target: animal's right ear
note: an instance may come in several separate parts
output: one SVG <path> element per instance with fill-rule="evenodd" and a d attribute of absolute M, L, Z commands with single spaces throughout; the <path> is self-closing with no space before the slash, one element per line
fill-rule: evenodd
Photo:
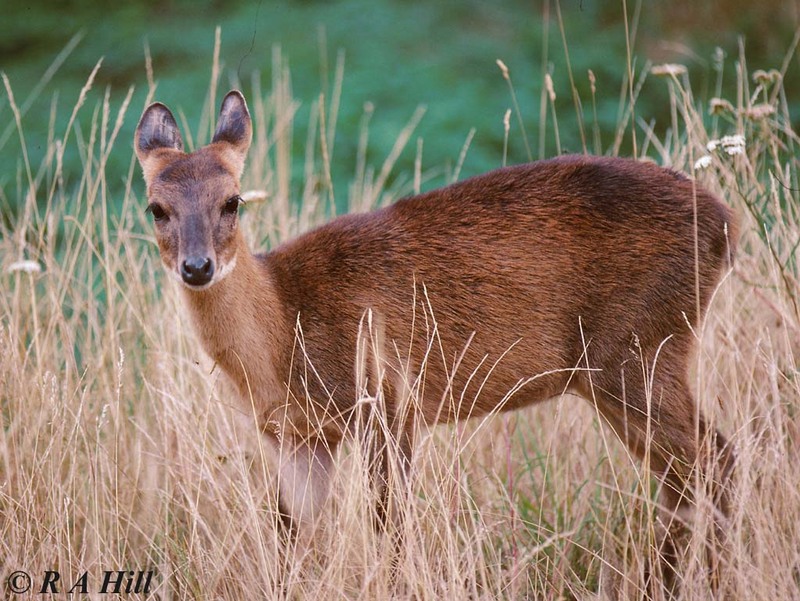
<path fill-rule="evenodd" d="M 153 160 L 157 152 L 164 149 L 182 151 L 183 143 L 178 126 L 170 110 L 164 105 L 160 103 L 152 103 L 144 112 L 137 127 L 135 135 L 135 151 L 145 176 L 145 180 L 149 181 L 154 167 Z"/>

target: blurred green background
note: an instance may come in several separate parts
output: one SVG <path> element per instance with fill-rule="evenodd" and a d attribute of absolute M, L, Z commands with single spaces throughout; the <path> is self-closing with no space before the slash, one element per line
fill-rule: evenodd
<path fill-rule="evenodd" d="M 550 121 L 543 146 L 539 146 L 540 116 L 544 69 L 553 75 L 562 151 L 582 151 L 570 86 L 561 23 L 592 149 L 596 150 L 590 131 L 593 121 L 588 69 L 595 73 L 600 150 L 606 153 L 613 143 L 627 61 L 623 1 L 577 0 L 550 1 L 412 0 L 131 0 L 120 4 L 70 0 L 38 1 L 5 2 L 0 21 L 0 70 L 8 77 L 17 104 L 26 109 L 23 121 L 25 144 L 35 169 L 47 149 L 49 123 L 53 114 L 57 138 L 63 132 L 80 90 L 99 58 L 104 59 L 89 97 L 78 117 L 81 130 L 86 132 L 105 93 L 110 94 L 111 107 L 116 112 L 131 85 L 134 89 L 133 101 L 108 168 L 108 187 L 121 191 L 131 165 L 131 137 L 146 96 L 145 46 L 152 56 L 158 99 L 184 115 L 195 133 L 209 86 L 215 26 L 222 27 L 221 78 L 217 103 L 228 87 L 239 86 L 250 96 L 254 72 L 260 75 L 262 92 L 270 91 L 273 47 L 279 45 L 290 66 L 294 96 L 300 101 L 295 134 L 296 173 L 302 178 L 305 131 L 312 104 L 330 84 L 338 51 L 345 52 L 345 70 L 333 168 L 335 186 L 346 186 L 355 169 L 359 127 L 367 102 L 375 108 L 371 123 L 368 161 L 379 166 L 419 104 L 428 109 L 399 163 L 399 171 L 412 171 L 418 135 L 424 139 L 423 169 L 439 168 L 440 175 L 426 183 L 427 188 L 444 183 L 472 127 L 477 129 L 460 177 L 466 177 L 501 165 L 503 153 L 503 114 L 512 106 L 510 93 L 495 60 L 502 59 L 509 67 L 534 158 L 557 152 Z M 742 0 L 692 1 L 627 0 L 628 28 L 636 27 L 632 50 L 634 72 L 640 72 L 647 63 L 677 62 L 687 66 L 697 101 L 706 103 L 715 92 L 714 52 L 719 47 L 725 53 L 723 95 L 735 100 L 735 62 L 743 42 L 749 70 L 780 68 L 800 22 L 800 8 L 795 0 L 754 3 Z M 9 223 L 21 198 L 22 152 L 5 88 L 0 94 L 0 211 Z M 666 82 L 648 78 L 636 106 L 637 115 L 663 132 L 669 124 Z M 800 117 L 800 63 L 793 59 L 785 78 L 793 121 Z M 528 160 L 516 115 L 512 119 L 508 163 Z M 77 152 L 65 156 L 66 185 L 78 183 L 83 166 Z M 70 52 L 44 89 L 37 93 L 37 84 L 65 47 Z"/>

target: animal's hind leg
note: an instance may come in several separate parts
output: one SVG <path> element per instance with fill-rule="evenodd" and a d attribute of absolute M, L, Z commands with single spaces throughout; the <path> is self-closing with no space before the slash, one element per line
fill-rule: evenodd
<path fill-rule="evenodd" d="M 699 473 L 710 490 L 717 509 L 722 516 L 728 513 L 727 484 L 733 469 L 733 454 L 724 436 L 709 425 L 698 409 L 694 398 L 683 374 L 679 375 L 671 367 L 679 363 L 670 361 L 671 357 L 663 357 L 660 361 L 663 367 L 656 366 L 656 373 L 644 375 L 632 362 L 619 368 L 615 374 L 605 370 L 592 376 L 591 386 L 584 386 L 583 394 L 595 403 L 600 413 L 620 438 L 639 459 L 649 458 L 650 468 L 663 480 L 662 501 L 669 510 L 677 510 L 693 505 L 696 496 L 693 490 L 695 474 Z M 649 391 L 645 384 L 645 376 L 652 384 Z"/>
<path fill-rule="evenodd" d="M 716 507 L 713 537 L 709 548 L 712 565 L 716 563 L 724 535 L 724 522 L 729 509 L 727 487 L 733 468 L 733 454 L 724 437 L 707 423 L 697 409 L 694 398 L 683 376 L 679 377 L 665 368 L 662 373 L 653 373 L 651 390 L 646 390 L 643 372 L 622 367 L 615 375 L 605 372 L 593 378 L 593 385 L 587 396 L 595 401 L 599 412 L 638 459 L 648 458 L 651 471 L 661 480 L 660 499 L 668 511 L 667 522 L 672 523 L 674 518 L 690 518 L 698 496 L 694 488 L 697 474 L 699 483 L 708 487 Z M 668 533 L 662 552 L 666 559 L 667 576 L 670 576 L 676 561 L 674 545 L 681 528 L 677 521 Z"/>

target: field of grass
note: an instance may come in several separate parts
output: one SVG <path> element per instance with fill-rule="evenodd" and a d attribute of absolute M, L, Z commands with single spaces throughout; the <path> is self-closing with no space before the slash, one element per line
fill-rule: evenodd
<path fill-rule="evenodd" d="M 15 570 L 32 575 L 35 593 L 48 569 L 60 571 L 62 592 L 87 572 L 89 589 L 96 590 L 105 570 L 154 570 L 153 595 L 130 593 L 122 598 L 237 600 L 265 598 L 325 599 L 632 599 L 645 592 L 645 573 L 657 554 L 656 498 L 646 470 L 630 457 L 585 401 L 568 396 L 512 414 L 423 432 L 416 452 L 407 507 L 406 552 L 393 583 L 386 539 L 372 533 L 368 488 L 358 447 L 343 448 L 331 498 L 311 548 L 284 548 L 278 533 L 271 473 L 249 416 L 235 405 L 225 383 L 196 342 L 175 284 L 163 274 L 141 194 L 140 173 L 124 130 L 129 129 L 155 91 L 151 84 L 143 103 L 112 102 L 108 93 L 94 106 L 81 95 L 61 129 L 51 125 L 45 149 L 33 163 L 24 143 L 27 122 L 9 79 L 3 79 L 11 130 L 21 141 L 21 166 L 4 189 L 3 203 L 14 206 L 0 232 L 0 578 L 4 598 L 17 598 L 8 587 Z M 611 154 L 623 143 L 638 155 L 687 172 L 734 207 L 742 221 L 742 234 L 735 266 L 720 285 L 698 339 L 692 380 L 702 409 L 734 443 L 738 458 L 727 553 L 721 572 L 721 593 L 732 599 L 800 599 L 800 370 L 800 265 L 800 140 L 792 126 L 782 79 L 796 50 L 794 44 L 773 71 L 748 72 L 744 56 L 735 57 L 735 87 L 726 98 L 699 100 L 681 69 L 639 70 L 623 94 L 617 127 L 621 143 L 602 145 Z M 448 170 L 424 161 L 399 172 L 394 159 L 404 146 L 415 156 L 420 146 L 408 126 L 377 159 L 366 149 L 381 120 L 337 126 L 339 89 L 333 76 L 327 95 L 300 99 L 312 106 L 301 143 L 292 134 L 297 107 L 286 64 L 278 57 L 270 79 L 248 97 L 257 127 L 243 186 L 267 192 L 268 202 L 246 208 L 241 221 L 254 248 L 267 248 L 325 220 L 333 205 L 363 211 L 416 191 L 434 174 L 454 180 L 461 163 L 457 149 Z M 679 559 L 679 599 L 711 599 L 704 549 L 710 513 L 701 507 Z M 331 187 L 329 154 L 334 128 L 354 145 L 355 167 L 345 187 Z M 637 87 L 642 77 L 664 89 L 658 130 L 635 106 Z M 205 139 L 224 88 L 215 60 L 204 112 L 191 136 Z M 557 145 L 563 108 L 543 93 L 541 108 L 549 144 Z M 586 138 L 592 150 L 591 94 L 581 93 Z M 127 166 L 119 195 L 107 167 L 111 157 Z M 63 166 L 67 156 L 80 160 L 81 177 L 65 182 Z M 731 134 L 744 136 L 742 144 L 708 144 Z M 300 168 L 290 158 L 299 143 L 304 159 Z M 90 114 L 88 127 L 77 127 L 74 115 Z M 515 128 L 512 143 L 522 148 L 521 132 Z M 563 85 L 557 95 L 569 98 L 573 90 Z M 198 122 L 199 103 L 187 122 Z"/>

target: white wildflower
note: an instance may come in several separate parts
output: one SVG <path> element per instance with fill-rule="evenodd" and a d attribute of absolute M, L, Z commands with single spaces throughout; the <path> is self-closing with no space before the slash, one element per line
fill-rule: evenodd
<path fill-rule="evenodd" d="M 6 268 L 7 273 L 21 272 L 30 273 L 38 273 L 42 271 L 42 267 L 38 262 L 30 260 L 22 260 L 13 263 Z"/>
<path fill-rule="evenodd" d="M 694 167 L 695 170 L 699 170 L 707 168 L 711 165 L 712 161 L 712 157 L 709 155 L 705 155 L 696 160 Z"/>
<path fill-rule="evenodd" d="M 741 134 L 727 135 L 720 139 L 720 143 L 724 146 L 736 145 L 745 146 L 745 137 Z"/>
<path fill-rule="evenodd" d="M 745 150 L 745 146 L 746 142 L 744 136 L 740 134 L 733 135 L 724 136 L 718 140 L 711 140 L 707 143 L 706 147 L 709 153 L 714 153 L 720 146 L 724 152 L 729 155 L 734 155 L 743 154 Z"/>
<path fill-rule="evenodd" d="M 719 141 L 725 152 L 729 155 L 743 154 L 745 149 L 745 139 L 743 135 L 739 134 L 734 134 L 736 135 L 725 136 Z"/>

